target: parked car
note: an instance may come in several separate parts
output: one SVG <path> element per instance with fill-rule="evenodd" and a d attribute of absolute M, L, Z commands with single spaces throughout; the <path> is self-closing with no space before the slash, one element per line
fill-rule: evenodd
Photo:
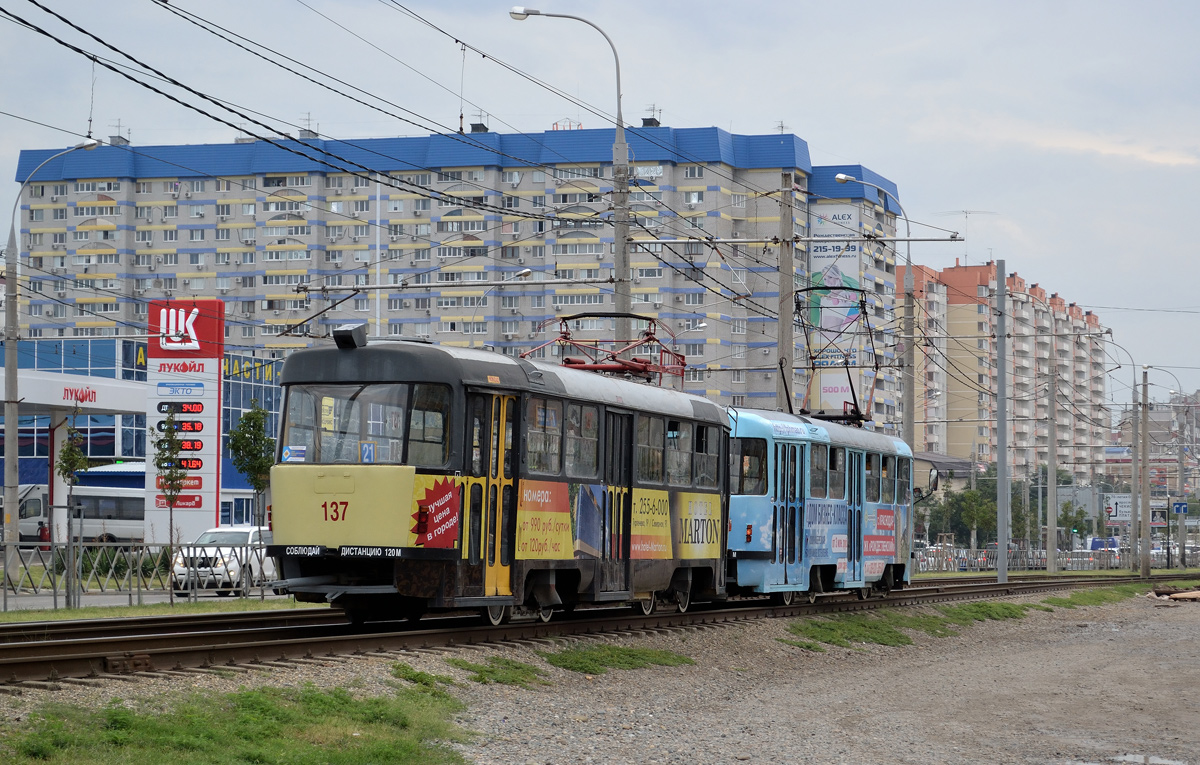
<path fill-rule="evenodd" d="M 231 526 L 211 529 L 202 533 L 193 544 L 180 547 L 175 554 L 172 567 L 172 586 L 177 596 L 184 596 L 194 587 L 198 590 L 215 590 L 218 595 L 225 596 L 238 592 L 246 596 L 251 588 L 276 579 L 276 567 L 274 559 L 265 555 L 265 547 L 271 544 L 271 531 L 263 527 Z"/>

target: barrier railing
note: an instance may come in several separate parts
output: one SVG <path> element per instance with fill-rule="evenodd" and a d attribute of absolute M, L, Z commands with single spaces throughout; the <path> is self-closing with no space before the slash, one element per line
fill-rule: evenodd
<path fill-rule="evenodd" d="M 216 594 L 264 597 L 268 590 L 266 584 L 275 578 L 274 562 L 259 546 L 207 547 L 187 545 L 170 549 L 160 545 L 90 542 L 69 544 L 36 543 L 18 545 L 17 565 L 10 572 L 0 554 L 0 582 L 3 592 L 2 610 L 28 607 L 21 599 L 39 598 L 38 607 L 61 608 L 79 607 L 81 595 L 126 595 L 129 605 L 141 605 L 143 594 L 174 592 L 174 596 L 194 600 L 199 593 L 215 589 Z"/>
<path fill-rule="evenodd" d="M 966 548 L 916 550 L 917 571 L 923 573 L 948 572 L 983 572 L 996 570 L 998 550 L 994 549 L 972 551 Z M 1055 558 L 1057 571 L 1108 570 L 1132 566 L 1133 561 L 1129 556 L 1128 549 L 1114 550 L 1096 550 L 1058 551 Z M 1019 549 L 1009 551 L 1008 571 L 1044 571 L 1047 567 L 1047 552 L 1043 550 L 1030 550 Z M 1163 555 L 1151 555 L 1151 568 L 1166 568 L 1168 563 Z"/>

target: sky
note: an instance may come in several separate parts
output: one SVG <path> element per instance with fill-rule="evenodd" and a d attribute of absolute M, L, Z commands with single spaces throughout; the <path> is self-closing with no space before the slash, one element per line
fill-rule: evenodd
<path fill-rule="evenodd" d="M 895 182 L 916 237 L 945 236 L 944 228 L 966 235 L 966 242 L 914 243 L 912 261 L 936 268 L 1003 258 L 1008 269 L 1094 312 L 1137 365 L 1150 364 L 1151 398 L 1166 399 L 1169 389 L 1200 390 L 1200 344 L 1194 201 L 1200 189 L 1200 3 L 1182 1 L 1116 2 L 798 2 L 550 2 L 538 9 L 586 17 L 610 36 L 620 57 L 625 122 L 635 125 L 654 108 L 662 124 L 678 128 L 716 126 L 738 134 L 794 133 L 807 141 L 814 164 L 862 164 Z M 612 52 L 598 32 L 575 20 L 553 18 L 510 19 L 509 3 L 486 0 L 172 0 L 170 7 L 203 17 L 298 61 L 392 102 L 383 114 L 299 79 L 195 27 L 151 0 L 118 1 L 36 0 L 119 49 L 202 92 L 265 114 L 258 119 L 291 134 L 306 126 L 335 139 L 453 132 L 482 113 L 494 132 L 540 131 L 570 119 L 588 128 L 610 126 L 616 98 Z M 104 138 L 122 129 L 136 146 L 232 141 L 237 131 L 152 93 L 35 32 L 0 18 L 0 176 L 0 209 L 10 210 L 16 195 L 15 166 L 20 149 L 70 147 L 88 133 Z M 26 0 L 0 0 L 1 7 L 90 52 L 120 58 Z M 1114 347 L 1110 398 L 1127 403 L 1134 372 L 1127 353 Z M 530 75 L 586 104 L 581 106 L 512 71 Z"/>

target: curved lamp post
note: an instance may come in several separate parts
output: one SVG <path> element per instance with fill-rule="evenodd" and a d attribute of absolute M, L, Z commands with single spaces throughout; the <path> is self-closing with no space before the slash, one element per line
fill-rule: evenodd
<path fill-rule="evenodd" d="M 17 567 L 17 544 L 19 535 L 18 490 L 19 477 L 18 432 L 19 409 L 18 404 L 18 358 L 17 343 L 19 339 L 18 310 L 18 292 L 17 288 L 19 257 L 17 217 L 23 191 L 40 169 L 53 160 L 80 149 L 90 151 L 103 143 L 90 137 L 75 146 L 51 155 L 32 170 L 19 187 L 11 214 L 10 230 L 5 253 L 5 319 L 4 342 L 5 380 L 4 422 L 4 520 L 5 564 L 4 601 L 6 607 L 8 587 Z"/>
<path fill-rule="evenodd" d="M 904 420 L 903 439 L 915 450 L 917 446 L 915 436 L 915 389 L 916 385 L 915 362 L 914 306 L 913 301 L 914 280 L 911 257 L 911 241 L 907 241 L 906 248 L 904 287 L 904 314 L 902 332 L 905 339 L 904 362 L 904 376 L 905 380 L 904 393 L 902 400 L 905 414 Z M 897 197 L 887 190 L 873 183 L 861 180 L 847 174 L 839 173 L 834 178 L 839 183 L 857 183 L 874 188 L 895 201 L 906 224 L 906 239 L 911 239 L 911 228 L 909 219 Z"/>
<path fill-rule="evenodd" d="M 628 248 L 629 228 L 628 191 L 628 149 L 625 138 L 621 101 L 621 84 L 619 56 L 611 38 L 596 24 L 582 17 L 566 14 L 544 12 L 521 6 L 515 6 L 508 12 L 512 19 L 522 21 L 531 16 L 572 19 L 588 25 L 600 33 L 609 44 L 613 54 L 616 68 L 617 105 L 615 139 L 613 146 L 614 191 L 613 196 L 614 220 L 614 309 L 617 314 L 616 323 L 616 334 L 617 348 L 628 342 L 632 339 L 632 323 L 628 316 L 632 311 L 632 302 L 630 290 L 630 262 Z"/>
<path fill-rule="evenodd" d="M 495 289 L 507 283 L 523 279 L 531 275 L 532 271 L 530 268 L 525 268 L 493 284 L 487 288 L 481 297 L 480 303 L 477 303 L 470 322 L 472 330 L 480 305 L 487 296 Z M 475 347 L 475 342 L 472 337 L 471 343 L 471 347 Z"/>

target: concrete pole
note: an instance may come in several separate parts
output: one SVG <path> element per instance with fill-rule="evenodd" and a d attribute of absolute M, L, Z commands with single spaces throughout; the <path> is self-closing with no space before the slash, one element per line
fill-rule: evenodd
<path fill-rule="evenodd" d="M 779 287 L 777 341 L 778 362 L 783 368 L 777 377 L 776 404 L 777 411 L 790 412 L 791 408 L 788 398 L 794 388 L 792 371 L 794 367 L 794 285 L 793 238 L 794 234 L 793 209 L 793 174 L 784 171 L 781 175 L 779 244 L 778 251 L 778 273 Z"/>
<path fill-rule="evenodd" d="M 1142 461 L 1141 478 L 1141 577 L 1146 580 L 1150 575 L 1151 525 L 1150 496 L 1150 482 L 1148 433 L 1149 429 L 1148 412 L 1148 366 L 1143 365 L 1141 428 L 1141 457 Z"/>
<path fill-rule="evenodd" d="M 1134 384 L 1132 390 L 1132 404 L 1131 411 L 1132 433 L 1131 471 L 1130 482 L 1131 491 L 1130 530 L 1129 565 L 1132 571 L 1138 571 L 1141 530 L 1140 509 L 1140 476 L 1141 472 L 1140 453 L 1140 419 L 1139 396 L 1135 373 Z"/>
<path fill-rule="evenodd" d="M 391 255 L 390 251 L 383 249 L 381 238 L 381 230 L 384 224 L 382 205 L 382 190 L 380 178 L 380 174 L 376 174 L 375 195 L 375 284 L 382 284 L 383 260 Z M 375 300 L 375 309 L 374 313 L 375 325 L 374 336 L 382 337 L 382 303 L 386 298 L 386 294 L 376 290 L 370 297 Z"/>
<path fill-rule="evenodd" d="M 1058 384 L 1057 361 L 1057 331 L 1055 314 L 1052 306 L 1048 306 L 1051 326 L 1051 354 L 1047 384 L 1048 444 L 1047 482 L 1047 574 L 1056 573 L 1058 566 L 1057 555 L 1058 547 L 1057 526 L 1059 511 L 1059 504 L 1057 490 L 1057 443 L 1058 439 L 1057 420 L 1057 400 Z"/>
<path fill-rule="evenodd" d="M 1007 299 L 1005 260 L 999 258 L 996 262 L 997 360 L 998 369 L 997 436 L 997 522 L 998 534 L 997 557 L 997 583 L 1005 583 L 1008 579 L 1008 546 L 1010 541 L 1011 479 L 1009 472 L 1008 435 L 1008 372 L 1007 351 L 1008 347 L 1006 319 Z M 911 272 L 911 265 L 906 273 Z"/>

